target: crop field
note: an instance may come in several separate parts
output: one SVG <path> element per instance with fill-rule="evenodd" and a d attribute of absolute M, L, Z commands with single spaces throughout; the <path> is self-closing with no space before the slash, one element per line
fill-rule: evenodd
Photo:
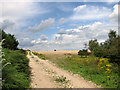
<path fill-rule="evenodd" d="M 79 50 L 67 50 L 69 51 L 65 50 L 67 51 L 34 51 L 32 52 L 36 52 L 40 54 L 62 54 L 66 55 L 75 54 L 77 55 Z"/>

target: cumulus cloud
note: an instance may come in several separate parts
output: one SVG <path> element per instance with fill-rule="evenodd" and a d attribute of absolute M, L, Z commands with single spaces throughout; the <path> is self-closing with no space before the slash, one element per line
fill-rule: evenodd
<path fill-rule="evenodd" d="M 62 34 L 60 35 L 65 34 L 66 34 L 66 31 L 64 29 L 60 29 L 58 33 L 58 34 Z"/>
<path fill-rule="evenodd" d="M 67 22 L 68 20 L 64 18 L 60 18 L 58 22 L 59 24 L 63 24 Z"/>
<path fill-rule="evenodd" d="M 70 24 L 70 26 L 77 26 L 77 24 Z"/>
<path fill-rule="evenodd" d="M 48 40 L 48 37 L 44 36 L 46 35 L 41 35 L 40 38 L 42 41 Z"/>
<path fill-rule="evenodd" d="M 4 21 L 0 23 L 0 28 L 4 30 L 5 29 L 13 27 L 15 24 L 15 23 L 11 21 L 6 19 L 5 21 L 4 19 Z"/>
<path fill-rule="evenodd" d="M 36 41 L 35 39 L 36 37 L 33 39 L 31 35 L 29 37 L 29 33 L 37 33 L 52 27 L 53 25 L 54 27 L 55 19 L 53 18 L 48 18 L 48 19 L 41 21 L 42 22 L 38 24 L 33 26 L 28 27 L 24 33 L 26 33 L 27 37 L 22 36 L 20 35 L 17 37 L 20 43 L 20 45 L 18 46 L 28 48 L 34 50 L 51 50 L 58 49 L 56 50 L 73 49 L 81 49 L 85 46 L 83 46 L 84 42 L 88 42 L 91 39 L 97 38 L 99 42 L 103 42 L 107 37 L 107 35 L 110 29 L 112 25 L 109 24 L 109 25 L 99 22 L 95 22 L 92 24 L 85 25 L 81 26 L 77 26 L 80 24 L 74 24 L 71 26 L 76 26 L 76 28 L 66 29 L 60 29 L 62 27 L 58 26 L 59 28 L 60 30 L 55 34 L 53 39 L 49 41 L 47 36 L 43 35 L 41 35 Z M 19 29 L 14 28 L 12 29 L 13 26 L 17 27 L 27 26 L 26 23 L 27 19 L 33 17 L 37 16 L 35 15 L 44 14 L 50 11 L 48 11 L 43 8 L 37 8 L 36 4 L 32 3 L 25 2 L 17 3 L 15 2 L 10 4 L 10 2 L 6 2 L 8 3 L 4 3 L 3 7 L 0 6 L 1 7 L 0 9 L 1 11 L 4 6 L 3 16 L 0 15 L 0 23 L 3 28 L 9 31 L 11 27 L 12 32 L 16 32 L 14 31 Z M 79 6 L 74 8 L 73 11 L 73 15 L 69 18 L 68 19 L 64 18 L 60 18 L 56 23 L 60 25 L 65 23 L 69 20 L 97 20 L 102 18 L 103 19 L 107 17 L 109 17 L 111 20 L 116 21 L 115 17 L 116 18 L 118 14 L 117 11 L 117 5 L 114 6 L 113 11 L 108 8 L 101 6 L 79 5 L 81 6 Z M 17 32 L 17 34 L 21 34 L 21 32 Z M 109 0 L 111 1 L 113 0 Z M 28 32 L 29 31 L 31 32 Z"/>
<path fill-rule="evenodd" d="M 113 12 L 109 15 L 110 20 L 115 21 L 113 22 L 118 22 L 118 11 L 119 13 L 120 15 L 120 12 L 118 10 L 119 6 L 117 3 L 115 6 L 114 4 L 113 10 L 114 8 Z"/>
<path fill-rule="evenodd" d="M 27 37 L 25 39 L 25 36 L 23 40 L 23 38 L 19 39 L 19 47 L 25 47 L 23 48 L 27 47 L 31 47 L 35 44 L 31 43 L 31 39 Z"/>
<path fill-rule="evenodd" d="M 87 5 L 82 5 L 80 6 L 79 6 L 73 9 L 75 12 L 79 12 L 80 10 L 85 8 L 86 6 Z"/>
<path fill-rule="evenodd" d="M 99 22 L 95 22 L 91 25 L 87 25 L 79 26 L 78 28 L 82 30 L 84 30 L 90 28 L 88 29 L 94 30 L 100 28 L 100 25 L 103 23 Z"/>
<path fill-rule="evenodd" d="M 108 16 L 111 12 L 111 10 L 110 9 L 105 7 L 102 7 L 98 6 L 100 7 L 96 6 L 85 5 L 81 5 L 73 9 L 74 14 L 72 14 L 74 15 L 70 17 L 70 19 L 75 20 L 94 20 L 103 18 Z"/>
<path fill-rule="evenodd" d="M 29 2 L 5 2 L 3 3 L 2 4 L 2 9 L 3 7 L 2 12 L 2 16 L 0 16 L 0 18 L 5 19 L 10 19 L 19 20 L 32 17 L 33 16 L 40 14 L 43 14 L 47 12 L 49 10 L 44 10 L 44 8 L 40 7 L 38 8 L 40 9 L 38 9 L 36 4 L 31 2 L 27 3 Z"/>
<path fill-rule="evenodd" d="M 59 50 L 64 50 L 77 49 L 75 50 L 79 49 L 83 49 L 84 47 L 84 43 L 88 43 L 90 41 L 88 40 L 95 39 L 95 37 L 98 41 L 99 42 L 104 42 L 108 37 L 107 35 L 110 30 L 110 29 L 107 25 L 107 24 L 100 22 L 95 22 L 92 24 L 85 25 L 81 26 L 76 27 L 78 28 L 65 29 L 61 29 L 57 32 L 59 33 L 54 34 L 54 35 L 53 39 L 49 41 L 47 37 L 43 35 L 38 38 L 37 40 L 33 40 L 32 43 L 36 44 L 32 47 L 28 47 L 32 50 L 40 50 L 44 51 L 44 50 L 48 51 L 51 50 L 53 51 L 54 49 Z"/>
<path fill-rule="evenodd" d="M 96 0 L 79 0 L 81 1 L 75 0 L 56 0 L 58 1 L 54 0 L 5 0 L 2 2 L 11 2 L 9 1 L 14 2 L 119 2 L 119 0 L 98 0 L 100 1 Z"/>
<path fill-rule="evenodd" d="M 41 15 L 49 12 L 50 11 L 46 10 L 47 9 L 43 6 L 42 5 L 38 6 L 38 4 L 31 2 L 33 0 L 28 1 L 30 2 L 23 1 L 19 2 L 20 1 L 12 1 L 14 2 L 5 0 L 1 2 L 0 3 L 0 25 L 2 28 L 3 29 L 7 32 L 13 34 L 17 34 L 21 33 L 20 28 L 27 27 L 29 23 L 29 21 L 27 21 L 34 17 L 38 15 Z"/>
<path fill-rule="evenodd" d="M 110 30 L 106 29 L 106 26 L 105 28 L 101 22 L 96 22 L 90 25 L 86 25 L 80 26 L 77 28 L 69 29 L 63 30 L 65 29 L 58 30 L 60 31 L 56 34 L 55 35 L 54 37 L 56 42 L 59 43 L 64 44 L 62 43 L 67 44 L 65 43 L 73 44 L 73 41 L 75 43 L 79 43 L 80 45 L 81 41 L 83 41 L 81 42 L 87 41 L 91 39 L 92 39 L 96 38 L 102 40 L 100 39 L 106 39 L 107 35 L 107 34 L 109 31 Z M 101 37 L 101 36 L 105 36 L 102 38 Z"/>
<path fill-rule="evenodd" d="M 28 23 L 30 22 L 28 21 L 34 17 L 39 16 L 37 15 L 42 15 L 49 12 L 49 10 L 46 10 L 46 8 L 40 4 L 41 5 L 39 5 L 35 3 L 31 2 L 33 0 L 28 1 L 30 2 L 24 1 L 23 0 L 19 2 L 18 0 L 12 1 L 14 2 L 5 0 L 1 2 L 0 3 L 0 28 L 4 29 L 5 31 L 5 32 L 9 33 L 14 34 L 16 38 L 19 42 L 19 47 L 22 47 L 33 46 L 33 44 L 31 44 L 31 40 L 32 40 L 29 35 L 29 32 L 21 30 L 22 29 L 25 27 L 28 27 L 29 24 L 32 24 L 32 22 Z M 23 35 L 23 34 L 27 35 L 27 37 Z M 21 36 L 22 34 L 22 38 Z"/>
<path fill-rule="evenodd" d="M 53 18 L 48 18 L 48 19 L 41 21 L 41 23 L 32 27 L 28 27 L 28 29 L 26 29 L 27 31 L 34 32 L 40 32 L 53 26 L 55 21 L 55 19 Z"/>
<path fill-rule="evenodd" d="M 32 40 L 31 43 L 38 44 L 47 43 L 48 41 L 48 37 L 44 36 L 46 35 L 41 35 L 40 38 L 39 38 L 36 40 Z"/>
<path fill-rule="evenodd" d="M 119 2 L 119 0 L 98 0 L 100 1 L 96 0 L 82 0 L 85 2 Z"/>

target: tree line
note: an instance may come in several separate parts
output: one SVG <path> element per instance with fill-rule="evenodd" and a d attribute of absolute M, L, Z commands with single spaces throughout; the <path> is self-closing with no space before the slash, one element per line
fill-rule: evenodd
<path fill-rule="evenodd" d="M 7 48 L 11 50 L 17 50 L 18 48 L 17 47 L 19 43 L 18 40 L 16 40 L 15 36 L 10 34 L 5 33 L 4 30 L 2 30 L 0 29 L 2 37 L 2 41 L 4 38 L 3 44 L 2 42 L 2 46 L 3 48 Z"/>
<path fill-rule="evenodd" d="M 110 32 L 108 34 L 109 39 L 107 40 L 104 41 L 106 42 L 98 43 L 97 39 L 93 40 L 90 40 L 88 46 L 89 44 L 89 49 L 92 51 L 95 56 L 102 58 L 109 58 L 110 60 L 110 62 L 119 64 L 120 66 L 120 46 L 119 48 L 120 44 L 120 36 L 118 35 L 117 35 L 116 31 L 112 30 L 110 30 Z"/>

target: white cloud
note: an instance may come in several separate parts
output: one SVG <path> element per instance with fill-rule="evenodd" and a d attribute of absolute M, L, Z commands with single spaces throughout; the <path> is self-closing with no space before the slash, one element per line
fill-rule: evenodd
<path fill-rule="evenodd" d="M 82 5 L 80 6 L 79 6 L 73 9 L 75 12 L 79 12 L 80 10 L 85 8 L 86 6 L 87 5 Z"/>
<path fill-rule="evenodd" d="M 70 24 L 70 26 L 77 26 L 77 24 Z"/>
<path fill-rule="evenodd" d="M 108 16 L 111 12 L 112 11 L 108 8 L 100 6 L 102 7 L 98 6 L 94 6 L 86 5 L 81 5 L 73 9 L 74 14 L 72 14 L 74 15 L 70 17 L 70 19 L 75 20 L 94 20 L 103 18 Z"/>
<path fill-rule="evenodd" d="M 58 33 L 58 34 L 62 34 L 60 35 L 65 34 L 66 34 L 65 30 L 64 29 L 60 29 Z"/>
<path fill-rule="evenodd" d="M 31 43 L 31 39 L 27 37 L 25 39 L 25 37 L 21 39 L 19 39 L 19 47 L 25 47 L 23 48 L 30 47 L 31 47 L 35 44 Z"/>
<path fill-rule="evenodd" d="M 0 27 L 1 29 L 5 29 L 13 27 L 15 24 L 14 22 L 6 19 L 5 21 L 4 19 L 4 21 L 0 23 Z"/>
<path fill-rule="evenodd" d="M 1 0 L 0 2 L 112 2 L 110 3 L 115 2 L 119 2 L 119 0 Z"/>
<path fill-rule="evenodd" d="M 14 2 L 119 2 L 119 0 L 5 0 L 1 2 L 11 2 L 9 1 Z"/>
<path fill-rule="evenodd" d="M 25 29 L 28 31 L 36 33 L 36 32 L 40 32 L 46 29 L 50 28 L 54 25 L 55 19 L 53 18 L 49 18 L 45 20 L 40 21 L 42 22 L 41 23 L 32 27 L 28 27 L 28 29 Z"/>
<path fill-rule="evenodd" d="M 59 24 L 63 24 L 67 22 L 68 20 L 64 18 L 60 18 L 58 22 Z"/>
<path fill-rule="evenodd" d="M 9 1 L 3 0 L 5 1 L 0 2 L 0 25 L 1 23 L 0 27 L 4 27 L 2 28 L 6 30 L 5 31 L 9 33 L 16 34 L 21 33 L 21 30 L 19 33 L 20 28 L 25 27 L 27 27 L 29 23 L 27 22 L 29 22 L 28 19 L 30 19 L 38 15 L 44 14 L 49 12 L 50 11 L 46 10 L 46 8 L 41 5 L 39 6 L 35 3 L 31 2 L 33 0 L 30 0 L 30 2 L 23 1 L 20 2 L 16 1 Z M 14 26 L 13 24 L 14 22 Z"/>
<path fill-rule="evenodd" d="M 85 2 L 119 2 L 119 0 L 82 0 Z"/>
<path fill-rule="evenodd" d="M 43 42 L 44 41 L 48 40 L 48 37 L 44 36 L 46 35 L 41 35 L 40 38 Z"/>
<path fill-rule="evenodd" d="M 77 49 L 82 49 L 84 48 L 84 44 L 85 42 L 88 43 L 89 41 L 90 40 L 95 38 L 99 41 L 97 42 L 102 42 L 106 40 L 108 37 L 108 31 L 109 33 L 111 26 L 110 28 L 107 24 L 100 22 L 93 22 L 95 23 L 91 24 L 80 26 L 76 28 L 66 29 L 61 29 L 57 32 L 59 33 L 54 34 L 54 36 L 52 40 L 50 40 L 50 41 L 46 38 L 47 40 L 44 39 L 44 41 L 41 40 L 41 37 L 39 39 L 31 41 L 35 44 L 35 45 L 31 47 L 28 47 L 32 50 L 36 50 L 40 51 L 40 50 L 44 51 L 44 50 L 48 51 L 51 50 L 53 51 L 54 49 L 59 50 Z M 42 36 L 42 37 L 46 37 L 46 36 Z"/>
<path fill-rule="evenodd" d="M 118 22 L 118 11 L 119 13 L 120 15 L 120 12 L 118 10 L 119 6 L 117 3 L 113 8 L 114 10 L 113 11 L 109 16 L 110 20 L 115 21 L 113 22 Z"/>
<path fill-rule="evenodd" d="M 0 20 L 2 17 L 2 19 L 6 19 L 19 20 L 29 18 L 38 14 L 43 14 L 47 12 L 49 10 L 44 10 L 44 8 L 40 7 L 38 8 L 36 4 L 31 2 L 6 2 L 2 3 L 2 16 L 0 16 Z"/>
<path fill-rule="evenodd" d="M 31 43 L 36 44 L 40 44 L 49 42 L 48 41 L 48 37 L 44 36 L 46 35 L 41 35 L 40 38 L 39 38 L 36 40 L 32 40 Z"/>
<path fill-rule="evenodd" d="M 72 45 L 73 44 L 80 43 L 78 44 L 82 45 L 81 47 L 83 47 L 83 44 L 82 46 L 83 42 L 87 42 L 91 39 L 97 38 L 99 40 L 105 40 L 107 36 L 107 34 L 109 31 L 110 30 L 106 29 L 108 27 L 104 27 L 103 23 L 99 22 L 95 22 L 95 23 L 87 25 L 80 26 L 77 28 L 69 29 L 65 29 L 67 30 L 61 29 L 56 35 L 55 33 L 54 39 L 55 37 L 55 42 L 58 44 L 64 44 L 64 45 L 68 44 Z M 100 37 L 105 36 L 102 38 Z M 62 34 L 60 33 L 61 31 L 62 33 Z M 64 35 L 63 33 L 64 31 Z"/>
<path fill-rule="evenodd" d="M 46 29 L 50 28 L 54 25 L 55 21 L 55 19 L 53 18 L 48 18 L 48 19 L 41 21 L 41 23 L 32 27 L 29 27 L 25 30 L 28 30 L 25 32 L 28 36 L 26 37 L 19 35 L 18 38 L 20 43 L 20 47 L 30 48 L 36 50 L 51 50 L 58 49 L 56 50 L 73 49 L 79 49 L 83 48 L 83 46 L 84 42 L 88 42 L 90 39 L 97 38 L 99 42 L 105 41 L 103 40 L 107 38 L 107 35 L 108 33 L 112 26 L 112 24 L 109 24 L 109 25 L 99 22 L 95 22 L 92 24 L 85 25 L 77 27 L 78 28 L 64 29 L 60 29 L 57 34 L 55 34 L 53 39 L 50 41 L 49 41 L 47 36 L 43 35 L 42 35 L 36 40 L 32 39 L 34 38 L 28 38 L 33 36 L 30 35 L 29 37 L 29 33 L 28 31 L 36 33 L 40 32 Z M 25 3 L 20 2 L 22 3 L 6 3 L 5 2 L 3 11 L 4 10 L 2 19 L 0 15 L 0 21 L 3 26 L 7 31 L 12 30 L 14 30 L 11 32 L 15 32 L 15 30 L 19 30 L 17 28 L 25 25 L 27 24 L 23 21 L 25 21 L 29 18 L 33 17 L 39 14 L 43 14 L 48 12 L 43 8 L 41 9 L 39 8 L 40 11 L 39 12 L 37 6 L 34 5 L 36 4 L 30 3 Z M 110 19 L 113 20 L 117 17 L 117 6 L 114 6 L 114 8 L 113 12 L 109 9 L 105 7 L 104 7 L 81 5 L 81 6 L 76 7 L 73 9 L 74 15 L 69 19 L 76 20 L 94 20 L 103 18 L 109 16 Z M 58 21 L 59 24 L 63 24 L 67 22 L 67 19 L 63 18 L 60 18 Z M 12 26 L 16 27 L 16 28 L 12 28 L 14 27 Z M 16 32 L 18 33 L 20 33 L 21 32 Z M 74 24 L 75 26 L 77 25 L 75 24 Z M 9 28 L 9 29 L 6 28 L 10 27 Z M 110 25 L 111 27 L 109 27 Z M 61 28 L 60 26 L 59 28 Z"/>

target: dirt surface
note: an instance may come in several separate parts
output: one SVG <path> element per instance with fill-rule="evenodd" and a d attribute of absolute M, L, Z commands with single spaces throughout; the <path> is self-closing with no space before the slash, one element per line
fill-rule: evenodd
<path fill-rule="evenodd" d="M 28 57 L 30 61 L 29 64 L 29 65 L 31 69 L 31 87 L 34 88 L 96 88 L 100 87 L 96 85 L 90 81 L 89 81 L 83 80 L 85 79 L 76 74 L 72 74 L 72 73 L 59 68 L 54 64 L 47 60 L 43 60 L 39 58 L 31 53 L 32 54 L 31 56 L 28 52 L 27 58 Z"/>
<path fill-rule="evenodd" d="M 78 54 L 78 51 L 80 50 L 68 50 L 66 51 L 33 51 L 35 52 L 43 54 Z"/>

